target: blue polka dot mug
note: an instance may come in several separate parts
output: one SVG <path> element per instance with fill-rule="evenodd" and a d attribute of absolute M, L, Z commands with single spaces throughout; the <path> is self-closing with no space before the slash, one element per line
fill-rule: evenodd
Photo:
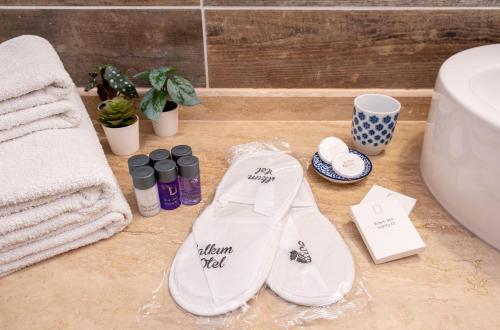
<path fill-rule="evenodd" d="M 389 96 L 381 94 L 366 94 L 355 97 L 354 104 L 351 134 L 354 144 L 358 150 L 368 155 L 376 155 L 383 151 L 392 139 L 399 114 L 401 106 L 399 101 Z"/>

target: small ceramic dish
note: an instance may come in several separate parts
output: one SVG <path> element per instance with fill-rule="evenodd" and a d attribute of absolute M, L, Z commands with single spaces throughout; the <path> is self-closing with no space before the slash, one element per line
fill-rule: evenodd
<path fill-rule="evenodd" d="M 349 152 L 357 155 L 361 157 L 365 165 L 363 172 L 359 176 L 352 178 L 347 178 L 340 175 L 334 171 L 331 165 L 325 162 L 320 158 L 318 153 L 316 152 L 313 156 L 311 163 L 314 169 L 320 176 L 329 181 L 342 184 L 352 183 L 357 182 L 367 177 L 371 173 L 372 169 L 372 164 L 369 158 L 364 154 L 358 151 L 353 149 L 349 149 Z"/>

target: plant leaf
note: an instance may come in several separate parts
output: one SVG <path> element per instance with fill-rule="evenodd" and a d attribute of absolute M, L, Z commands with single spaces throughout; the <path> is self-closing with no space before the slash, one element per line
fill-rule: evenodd
<path fill-rule="evenodd" d="M 159 91 L 155 89 L 150 89 L 144 96 L 140 103 L 141 110 L 147 118 L 154 121 L 158 121 L 161 113 L 165 106 L 167 99 L 167 94 L 163 91 Z"/>
<path fill-rule="evenodd" d="M 107 122 L 111 125 L 112 125 L 112 127 L 118 126 L 122 124 L 123 120 L 123 119 L 120 118 L 116 120 L 111 120 Z"/>
<path fill-rule="evenodd" d="M 133 77 L 136 79 L 146 80 L 146 82 L 149 78 L 150 72 L 149 70 L 147 71 L 145 71 L 135 74 Z"/>
<path fill-rule="evenodd" d="M 176 72 L 177 69 L 174 67 L 161 67 L 157 69 L 159 70 L 167 75 L 167 74 Z"/>
<path fill-rule="evenodd" d="M 151 113 L 154 111 L 152 105 L 151 106 L 153 94 L 153 89 L 150 89 L 149 91 L 145 93 L 140 103 L 140 107 L 142 112 L 144 113 L 147 118 L 151 119 L 151 117 L 155 114 Z"/>
<path fill-rule="evenodd" d="M 91 72 L 88 73 L 88 75 L 92 78 L 96 78 L 98 76 L 98 72 L 96 68 L 95 71 Z"/>
<path fill-rule="evenodd" d="M 91 78 L 87 84 L 86 85 L 84 90 L 86 91 L 84 92 L 87 92 L 91 90 L 95 87 L 96 87 L 96 79 L 95 77 L 91 77 Z"/>
<path fill-rule="evenodd" d="M 125 127 L 135 122 L 136 118 L 133 109 L 133 101 L 124 97 L 120 96 L 109 100 L 105 101 L 104 106 L 99 113 L 99 119 L 102 124 L 108 127 L 118 128 L 119 127 Z"/>
<path fill-rule="evenodd" d="M 117 91 L 112 88 L 109 88 L 108 91 L 108 99 L 111 99 L 117 96 L 118 92 L 117 94 Z"/>
<path fill-rule="evenodd" d="M 195 105 L 200 103 L 200 102 L 197 96 L 194 88 L 190 82 L 186 79 L 182 77 L 178 76 L 174 76 L 167 81 L 167 89 L 169 94 L 173 101 L 179 104 L 189 106 Z"/>
<path fill-rule="evenodd" d="M 108 94 L 105 88 L 102 84 L 98 84 L 97 87 L 97 92 L 101 101 L 104 101 L 108 99 Z"/>
<path fill-rule="evenodd" d="M 153 103 L 154 109 L 158 114 L 158 119 L 160 114 L 162 113 L 166 103 L 167 99 L 167 93 L 161 90 L 161 91 L 154 90 L 153 95 Z"/>
<path fill-rule="evenodd" d="M 104 78 L 109 84 L 112 89 L 122 94 L 131 98 L 139 97 L 137 91 L 134 85 L 125 74 L 122 74 L 115 66 L 108 65 L 105 70 Z"/>
<path fill-rule="evenodd" d="M 158 69 L 152 69 L 150 72 L 149 77 L 149 81 L 152 87 L 157 90 L 162 90 L 167 78 L 166 74 L 162 71 Z"/>
<path fill-rule="evenodd" d="M 124 127 L 129 126 L 135 123 L 136 120 L 135 116 L 134 118 L 128 119 L 123 121 L 122 124 Z"/>
<path fill-rule="evenodd" d="M 176 71 L 176 68 L 172 67 L 161 67 L 157 69 L 152 69 L 149 74 L 149 81 L 152 87 L 158 90 L 160 90 L 164 88 L 165 83 L 167 80 L 167 75 Z"/>

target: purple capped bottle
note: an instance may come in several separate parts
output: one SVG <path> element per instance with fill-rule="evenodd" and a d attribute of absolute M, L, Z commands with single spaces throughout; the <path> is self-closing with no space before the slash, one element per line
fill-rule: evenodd
<path fill-rule="evenodd" d="M 185 205 L 193 205 L 198 204 L 201 200 L 201 189 L 200 174 L 199 161 L 197 157 L 190 155 L 181 157 L 177 160 L 177 164 L 179 168 L 179 185 L 181 192 L 181 203 Z"/>
<path fill-rule="evenodd" d="M 175 209 L 180 206 L 181 202 L 180 197 L 180 192 L 179 185 L 177 179 L 177 170 L 176 163 L 169 159 L 165 160 L 162 160 L 155 163 L 154 168 L 156 172 L 158 189 L 160 201 L 161 208 L 167 210 L 171 210 Z"/>

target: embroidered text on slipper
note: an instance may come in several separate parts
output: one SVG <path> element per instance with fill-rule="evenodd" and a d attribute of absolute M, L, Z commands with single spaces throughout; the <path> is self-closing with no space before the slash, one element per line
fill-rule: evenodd
<path fill-rule="evenodd" d="M 202 256 L 207 256 L 205 257 L 201 257 L 203 268 L 211 269 L 218 268 L 224 268 L 224 262 L 226 259 L 226 254 L 231 254 L 233 251 L 232 247 L 218 247 L 214 244 L 209 244 L 203 248 L 198 249 L 199 255 Z"/>
<path fill-rule="evenodd" d="M 272 173 L 272 169 L 268 168 L 261 168 L 259 167 L 253 174 L 249 174 L 248 177 L 249 180 L 256 180 L 261 182 L 262 183 L 268 183 L 275 180 L 275 178 Z"/>
<path fill-rule="evenodd" d="M 300 251 L 294 250 L 290 251 L 290 260 L 292 261 L 294 260 L 300 263 L 309 263 L 313 260 L 312 259 L 306 247 L 304 242 L 300 241 L 298 241 L 299 248 L 297 249 Z"/>

